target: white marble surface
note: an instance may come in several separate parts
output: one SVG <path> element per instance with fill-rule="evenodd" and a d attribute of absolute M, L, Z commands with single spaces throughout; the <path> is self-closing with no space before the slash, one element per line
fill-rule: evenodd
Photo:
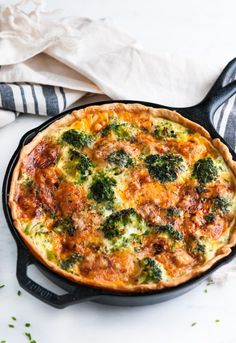
<path fill-rule="evenodd" d="M 0 289 L 0 342 L 5 339 L 7 343 L 19 343 L 28 342 L 23 332 L 31 332 L 33 338 L 39 343 L 62 343 L 73 342 L 77 343 L 104 342 L 112 341 L 113 343 L 131 340 L 137 343 L 145 341 L 158 342 L 225 343 L 236 343 L 235 320 L 235 309 L 236 301 L 234 295 L 236 284 L 236 278 L 231 278 L 222 286 L 212 285 L 207 287 L 208 293 L 203 292 L 207 284 L 201 285 L 191 292 L 174 300 L 157 305 L 135 308 L 126 308 L 112 307 L 90 303 L 86 303 L 59 310 L 49 307 L 23 291 L 21 297 L 17 296 L 18 284 L 15 276 L 16 260 L 16 247 L 8 229 L 0 205 L 0 284 L 7 285 Z M 200 54 L 217 53 L 222 49 L 231 57 L 235 52 L 235 15 L 236 5 L 235 1 L 191 0 L 168 1 L 152 0 L 147 1 L 141 0 L 85 0 L 49 0 L 49 8 L 62 7 L 65 14 L 88 16 L 95 18 L 104 17 L 110 17 L 124 30 L 138 39 L 144 47 L 153 51 L 165 51 L 174 50 L 179 54 L 186 54 L 190 56 Z M 2 183 L 4 172 L 10 157 L 14 151 L 21 137 L 25 132 L 41 123 L 44 119 L 28 116 L 19 118 L 15 123 L 0 130 L 0 182 Z M 25 322 L 30 322 L 32 326 L 29 330 L 24 328 Z M 8 328 L 9 323 L 14 323 L 15 328 Z M 15 316 L 17 321 L 10 320 L 11 316 Z M 197 322 L 196 326 L 190 327 L 192 322 Z M 35 271 L 34 276 L 40 277 Z M 221 323 L 215 323 L 218 318 Z"/>

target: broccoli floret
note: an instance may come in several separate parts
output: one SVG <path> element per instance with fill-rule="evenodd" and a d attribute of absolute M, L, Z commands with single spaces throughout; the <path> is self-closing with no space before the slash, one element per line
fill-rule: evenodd
<path fill-rule="evenodd" d="M 111 132 L 115 135 L 118 140 L 129 140 L 134 137 L 134 136 L 136 132 L 135 128 L 130 125 L 132 124 L 125 122 L 126 123 L 121 123 L 117 121 L 113 121 L 102 130 L 101 134 L 103 137 L 106 136 Z"/>
<path fill-rule="evenodd" d="M 188 240 L 187 249 L 190 255 L 191 255 L 195 257 L 202 262 L 206 261 L 205 260 L 206 248 L 205 244 L 202 243 L 200 239 L 193 236 L 190 236 Z"/>
<path fill-rule="evenodd" d="M 167 138 L 176 138 L 177 136 L 176 132 L 175 132 L 171 123 L 166 123 L 164 124 L 160 124 L 156 126 L 154 131 L 153 133 L 154 137 L 158 139 Z"/>
<path fill-rule="evenodd" d="M 83 256 L 81 256 L 81 255 L 77 253 L 73 253 L 72 255 L 63 260 L 62 260 L 61 264 L 61 268 L 65 270 L 68 270 L 74 267 L 74 266 L 77 262 L 81 262 L 83 260 Z"/>
<path fill-rule="evenodd" d="M 45 206 L 42 205 L 43 208 L 45 212 L 49 215 L 51 219 L 55 219 L 58 218 L 58 213 L 57 213 L 54 211 Z"/>
<path fill-rule="evenodd" d="M 172 182 L 176 180 L 180 172 L 183 170 L 184 166 L 183 161 L 184 163 L 182 156 L 175 154 L 177 155 L 171 154 L 165 154 L 161 155 L 157 154 L 153 154 L 146 157 L 145 160 L 146 165 L 151 176 L 156 179 L 163 183 L 170 182 Z"/>
<path fill-rule="evenodd" d="M 176 207 L 170 207 L 166 209 L 167 219 L 172 219 L 174 217 L 179 217 L 180 215 L 180 210 Z"/>
<path fill-rule="evenodd" d="M 95 200 L 100 203 L 100 202 L 104 202 L 113 201 L 114 199 L 114 192 L 113 187 L 117 185 L 116 180 L 108 176 L 107 176 L 102 172 L 95 176 L 95 177 L 90 187 L 89 199 L 90 198 L 91 198 Z"/>
<path fill-rule="evenodd" d="M 31 178 L 27 177 L 23 182 L 23 184 L 26 188 L 28 191 L 32 191 L 34 187 L 34 182 Z"/>
<path fill-rule="evenodd" d="M 226 213 L 230 211 L 231 204 L 228 199 L 225 198 L 221 196 L 218 196 L 213 199 L 212 210 L 215 212 L 221 212 L 225 214 Z"/>
<path fill-rule="evenodd" d="M 129 238 L 124 236 L 119 239 L 116 239 L 114 243 L 114 241 L 112 242 L 112 246 L 109 251 L 111 253 L 122 250 L 127 248 L 128 245 L 130 240 L 129 239 Z"/>
<path fill-rule="evenodd" d="M 107 159 L 110 163 L 114 163 L 115 165 L 120 167 L 122 168 L 126 168 L 132 165 L 133 163 L 131 156 L 123 151 L 124 150 L 117 150 L 119 151 L 115 151 L 110 154 Z"/>
<path fill-rule="evenodd" d="M 87 134 L 86 133 L 82 131 L 78 131 L 74 129 L 72 129 L 65 131 L 62 135 L 62 140 L 76 148 L 82 148 L 89 145 L 92 141 L 92 136 Z"/>
<path fill-rule="evenodd" d="M 106 238 L 111 239 L 120 237 L 125 233 L 127 224 L 129 224 L 135 221 L 137 222 L 137 226 L 140 219 L 140 218 L 136 212 L 133 208 L 128 208 L 130 209 L 125 209 L 111 214 L 111 215 L 107 217 L 101 227 L 101 229 L 105 237 Z"/>
<path fill-rule="evenodd" d="M 217 168 L 215 167 L 212 159 L 210 158 L 203 158 L 205 159 L 200 159 L 194 164 L 193 173 L 193 177 L 198 179 L 197 180 L 202 184 L 205 184 L 210 182 L 216 179 L 218 176 Z"/>
<path fill-rule="evenodd" d="M 155 227 L 155 232 L 160 233 L 164 233 L 168 235 L 171 239 L 176 240 L 183 240 L 183 234 L 175 229 L 174 228 L 171 224 L 166 224 L 168 225 L 159 225 Z"/>
<path fill-rule="evenodd" d="M 50 213 L 50 218 L 55 219 L 58 217 L 58 214 L 52 211 Z"/>
<path fill-rule="evenodd" d="M 215 214 L 214 213 L 210 213 L 204 217 L 205 220 L 207 224 L 212 223 L 214 222 L 215 218 Z"/>
<path fill-rule="evenodd" d="M 61 235 L 68 234 L 66 235 L 73 236 L 76 231 L 75 227 L 74 227 L 72 218 L 68 216 L 62 219 L 57 220 L 53 225 L 52 229 L 57 233 Z"/>
<path fill-rule="evenodd" d="M 198 241 L 196 242 L 195 251 L 199 254 L 205 254 L 206 250 L 206 249 L 205 245 Z"/>
<path fill-rule="evenodd" d="M 70 150 L 69 153 L 69 160 L 66 165 L 66 169 L 68 173 L 68 174 L 74 177 L 78 183 L 81 183 L 87 180 L 88 176 L 91 175 L 93 166 L 94 166 L 93 162 L 85 155 L 81 153 L 74 150 Z"/>
<path fill-rule="evenodd" d="M 145 283 L 156 282 L 157 283 L 161 281 L 162 277 L 162 272 L 157 262 L 154 260 L 148 257 L 146 257 L 139 262 L 141 269 L 141 274 L 139 278 L 139 279 L 141 283 Z"/>

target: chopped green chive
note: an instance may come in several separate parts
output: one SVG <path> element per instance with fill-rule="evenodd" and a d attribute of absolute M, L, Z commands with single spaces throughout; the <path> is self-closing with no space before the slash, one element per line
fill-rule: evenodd
<path fill-rule="evenodd" d="M 20 290 L 18 290 L 17 295 L 20 296 L 22 295 L 20 294 L 22 294 Z"/>
<path fill-rule="evenodd" d="M 34 340 L 33 340 L 29 343 L 38 343 Z"/>
<path fill-rule="evenodd" d="M 0 289 L 1 288 L 5 287 L 5 285 L 0 285 Z"/>
<path fill-rule="evenodd" d="M 25 327 L 30 327 L 32 325 L 29 323 L 25 323 Z"/>
<path fill-rule="evenodd" d="M 31 342 L 31 334 L 26 332 L 25 335 Z"/>
<path fill-rule="evenodd" d="M 5 339 L 4 341 L 3 339 L 0 343 L 6 343 Z"/>
<path fill-rule="evenodd" d="M 220 323 L 220 321 L 221 320 L 217 319 L 216 318 L 215 323 Z"/>
<path fill-rule="evenodd" d="M 9 324 L 8 327 L 10 328 L 14 328 L 14 325 L 13 324 Z"/>
<path fill-rule="evenodd" d="M 207 293 L 209 291 L 206 289 L 204 289 L 204 292 Z"/>
<path fill-rule="evenodd" d="M 193 327 L 197 325 L 197 322 L 193 322 L 191 325 L 191 327 Z"/>
<path fill-rule="evenodd" d="M 12 316 L 11 319 L 15 321 L 16 321 L 16 317 Z"/>

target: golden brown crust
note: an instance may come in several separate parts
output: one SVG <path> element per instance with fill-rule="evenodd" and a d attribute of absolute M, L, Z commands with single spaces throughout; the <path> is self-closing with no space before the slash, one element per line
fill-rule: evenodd
<path fill-rule="evenodd" d="M 164 109 L 159 109 L 148 107 L 138 104 L 130 104 L 114 103 L 97 106 L 89 106 L 81 110 L 72 112 L 72 113 L 56 121 L 46 129 L 38 134 L 30 143 L 23 147 L 20 154 L 19 159 L 14 171 L 12 178 L 9 197 L 9 204 L 14 222 L 15 226 L 25 243 L 33 254 L 47 267 L 57 273 L 75 282 L 82 284 L 109 289 L 127 292 L 142 292 L 169 287 L 173 287 L 189 280 L 199 275 L 208 269 L 218 261 L 232 252 L 230 248 L 236 244 L 236 230 L 234 231 L 228 244 L 222 247 L 216 256 L 203 265 L 200 266 L 193 269 L 191 273 L 182 276 L 170 281 L 162 281 L 158 284 L 121 285 L 113 282 L 107 282 L 105 287 L 102 281 L 101 282 L 80 276 L 77 276 L 63 270 L 45 258 L 41 256 L 40 252 L 35 246 L 29 237 L 22 231 L 21 223 L 18 217 L 18 208 L 14 196 L 21 167 L 24 159 L 37 145 L 42 139 L 44 137 L 55 130 L 66 125 L 71 124 L 79 118 L 82 114 L 93 113 L 95 116 L 101 112 L 114 110 L 117 112 L 126 110 L 133 113 L 142 111 L 153 116 L 165 118 L 178 123 L 186 127 L 194 130 L 211 141 L 214 147 L 218 150 L 233 173 L 236 177 L 236 163 L 233 159 L 227 147 L 218 139 L 214 139 L 212 140 L 208 132 L 201 126 L 185 118 L 176 112 Z"/>

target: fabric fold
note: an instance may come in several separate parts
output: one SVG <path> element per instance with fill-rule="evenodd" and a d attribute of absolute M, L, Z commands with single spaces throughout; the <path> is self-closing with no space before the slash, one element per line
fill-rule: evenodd
<path fill-rule="evenodd" d="M 213 59 L 202 56 L 195 56 L 187 57 L 177 53 L 161 51 L 155 54 L 144 50 L 134 39 L 117 28 L 108 19 L 93 20 L 81 17 L 63 18 L 55 18 L 54 13 L 45 12 L 43 0 L 24 0 L 17 4 L 8 6 L 0 5 L 0 51 L 5 51 L 0 56 L 0 98 L 1 117 L 0 126 L 4 126 L 13 120 L 13 113 L 29 113 L 39 115 L 55 115 L 72 106 L 75 102 L 79 103 L 88 94 L 105 95 L 113 99 L 121 99 L 142 100 L 170 106 L 182 107 L 191 106 L 201 101 L 227 62 L 223 55 Z M 215 126 L 230 144 L 234 147 L 235 141 L 235 133 L 232 129 L 235 113 L 235 100 L 231 98 L 215 116 Z M 24 5 L 31 5 L 32 10 L 26 11 Z M 5 110 L 9 111 L 9 121 L 7 117 Z"/>

